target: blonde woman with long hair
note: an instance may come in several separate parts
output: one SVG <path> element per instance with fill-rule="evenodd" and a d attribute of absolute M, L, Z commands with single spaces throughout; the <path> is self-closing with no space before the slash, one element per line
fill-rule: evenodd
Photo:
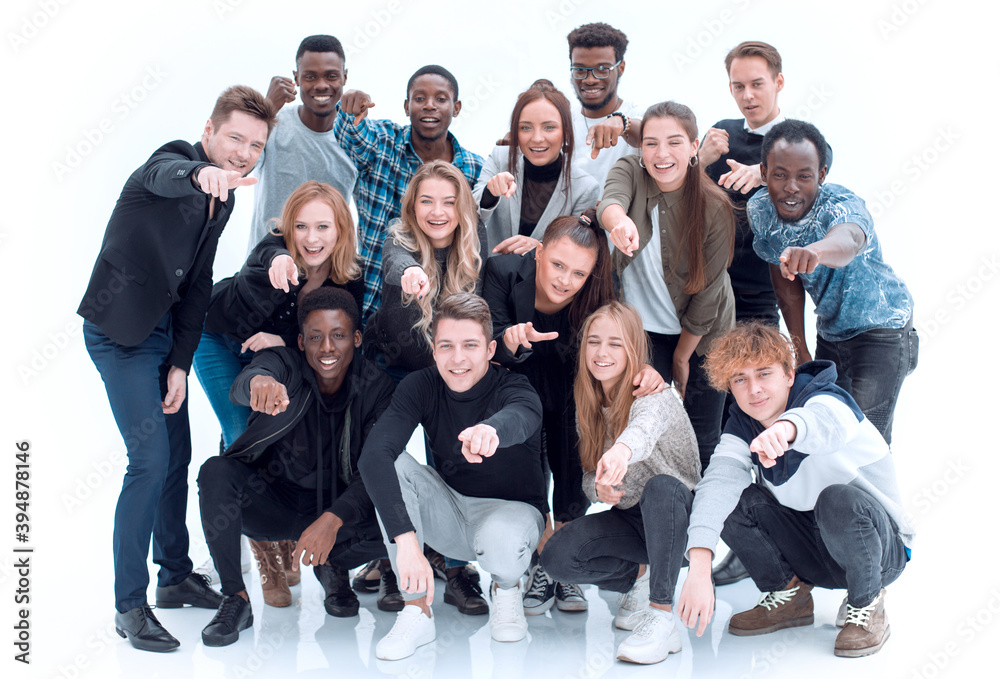
<path fill-rule="evenodd" d="M 554 533 L 541 555 L 541 565 L 557 581 L 594 584 L 621 593 L 615 624 L 618 628 L 634 631 L 618 648 L 618 659 L 645 664 L 658 662 L 680 649 L 680 637 L 671 613 L 672 596 L 682 563 L 694 487 L 700 478 L 698 450 L 694 432 L 680 400 L 672 389 L 636 398 L 631 378 L 649 359 L 649 344 L 639 313 L 626 303 L 612 302 L 595 311 L 583 324 L 574 394 L 580 438 L 579 448 L 585 494 L 592 500 L 612 505 L 609 511 L 581 516 Z"/>

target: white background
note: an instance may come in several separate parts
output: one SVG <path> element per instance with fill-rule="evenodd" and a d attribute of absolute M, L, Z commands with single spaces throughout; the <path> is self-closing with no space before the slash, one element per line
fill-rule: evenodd
<path fill-rule="evenodd" d="M 869 202 L 886 258 L 912 289 L 921 337 L 920 368 L 906 381 L 897 411 L 893 446 L 904 497 L 920 528 L 913 560 L 887 599 L 894 632 L 883 653 L 868 660 L 833 659 L 831 619 L 841 594 L 817 597 L 817 628 L 804 636 L 740 640 L 723 633 L 725 618 L 713 625 L 713 638 L 685 639 L 685 651 L 644 676 L 832 676 L 843 672 L 904 677 L 994 675 L 986 662 L 1000 630 L 1000 578 L 996 566 L 996 383 L 993 379 L 997 303 L 998 243 L 995 174 L 996 9 L 986 3 L 893 1 L 819 3 L 716 0 L 698 3 L 575 0 L 492 3 L 387 1 L 350 3 L 243 0 L 152 2 L 6 0 L 0 21 L 7 158 L 3 165 L 0 246 L 4 288 L 0 500 L 0 666 L 21 676 L 272 676 L 297 670 L 335 677 L 379 673 L 370 648 L 392 618 L 364 611 L 356 629 L 325 622 L 315 581 L 282 621 L 282 643 L 274 644 L 261 621 L 231 649 L 205 651 L 197 634 L 211 613 L 184 611 L 159 616 L 184 644 L 168 657 L 135 652 L 109 632 L 113 603 L 110 541 L 113 510 L 124 467 L 124 451 L 98 373 L 85 352 L 76 311 L 115 200 L 128 175 L 166 140 L 197 140 L 216 97 L 225 87 L 242 82 L 265 91 L 272 75 L 290 75 L 300 38 L 313 33 L 334 33 L 348 49 L 349 86 L 365 90 L 377 104 L 370 114 L 405 123 L 402 107 L 408 75 L 426 63 L 440 63 L 457 75 L 465 108 L 452 127 L 462 144 L 484 156 L 505 129 L 515 96 L 538 77 L 548 77 L 572 99 L 565 34 L 582 23 L 607 20 L 630 36 L 620 94 L 646 104 L 672 98 L 694 108 L 701 133 L 716 120 L 740 115 L 726 88 L 724 53 L 743 39 L 761 39 L 778 46 L 784 59 L 783 112 L 817 123 L 836 151 L 830 180 L 850 187 Z M 522 675 L 614 676 L 643 670 L 612 664 L 609 615 L 593 589 L 584 640 L 557 632 L 566 615 L 532 623 L 531 638 L 561 659 L 554 666 L 531 648 Z M 31 441 L 31 667 L 13 661 L 16 574 L 12 569 L 15 441 Z M 468 647 L 450 654 L 440 624 L 436 659 L 387 673 L 488 676 L 519 665 L 489 645 L 487 628 L 474 629 Z M 249 227 L 250 189 L 241 189 L 216 260 L 216 279 L 232 274 L 243 261 Z M 201 460 L 217 450 L 218 426 L 195 379 L 189 385 L 195 452 L 192 482 Z M 754 603 L 755 589 L 742 585 L 719 591 L 738 610 Z M 194 557 L 203 556 L 193 482 L 189 516 Z M 272 614 L 257 603 L 258 621 Z"/>

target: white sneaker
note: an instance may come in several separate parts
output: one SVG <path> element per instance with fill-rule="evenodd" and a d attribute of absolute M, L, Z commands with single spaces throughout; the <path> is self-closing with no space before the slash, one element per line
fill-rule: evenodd
<path fill-rule="evenodd" d="M 555 601 L 555 583 L 547 573 L 540 565 L 536 565 L 529 573 L 523 600 L 524 615 L 541 615 L 550 609 Z"/>
<path fill-rule="evenodd" d="M 614 622 L 616 628 L 630 631 L 635 629 L 639 622 L 639 616 L 636 614 L 649 608 L 649 567 L 627 593 L 619 594 L 618 602 L 619 606 Z"/>
<path fill-rule="evenodd" d="M 669 654 L 681 651 L 681 640 L 672 613 L 650 607 L 642 611 L 637 617 L 637 623 L 633 633 L 619 645 L 617 656 L 619 660 L 642 664 L 653 664 L 665 660 Z"/>
<path fill-rule="evenodd" d="M 848 613 L 848 599 L 846 594 L 838 610 L 835 621 L 835 626 L 839 628 L 845 627 Z"/>
<path fill-rule="evenodd" d="M 194 572 L 204 575 L 209 578 L 210 585 L 216 585 L 220 584 L 220 577 L 215 567 L 213 559 L 210 555 L 201 565 L 194 569 Z M 251 562 L 251 554 L 246 536 L 241 536 L 241 571 L 244 575 L 250 572 Z"/>
<path fill-rule="evenodd" d="M 524 610 L 520 583 L 509 589 L 499 589 L 495 582 L 490 588 L 492 603 L 489 620 L 492 639 L 501 642 L 516 642 L 525 638 L 527 631 L 527 624 Z"/>
<path fill-rule="evenodd" d="M 405 605 L 397 615 L 396 621 L 389 633 L 379 641 L 376 647 L 376 658 L 383 660 L 398 660 L 411 656 L 419 646 L 433 642 L 436 637 L 436 630 L 434 620 L 423 613 L 420 607 L 416 605 Z"/>

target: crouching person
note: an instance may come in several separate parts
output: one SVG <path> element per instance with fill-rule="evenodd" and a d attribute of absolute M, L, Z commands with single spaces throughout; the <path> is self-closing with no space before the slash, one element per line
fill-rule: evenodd
<path fill-rule="evenodd" d="M 656 663 L 681 650 L 681 640 L 671 609 L 676 581 L 683 562 L 684 538 L 692 502 L 692 490 L 700 478 L 700 461 L 695 433 L 679 398 L 671 390 L 635 398 L 631 379 L 649 359 L 648 339 L 638 312 L 628 305 L 613 301 L 594 312 L 583 325 L 574 394 L 580 434 L 580 452 L 584 489 L 589 498 L 613 505 L 609 511 L 585 515 L 566 524 L 551 537 L 541 555 L 542 568 L 561 582 L 595 584 L 621 593 L 614 626 L 634 632 L 618 647 L 618 659 L 643 664 Z"/>
<path fill-rule="evenodd" d="M 522 606 L 520 579 L 529 564 L 543 529 L 543 515 L 548 512 L 540 451 L 541 402 L 525 377 L 489 363 L 495 352 L 489 307 L 483 299 L 471 293 L 456 293 L 445 298 L 434 312 L 431 330 L 435 366 L 412 372 L 400 383 L 384 416 L 379 420 L 366 441 L 359 468 L 374 503 L 405 604 L 390 632 L 376 646 L 376 658 L 393 661 L 412 655 L 419 646 L 434 641 L 436 633 L 430 606 L 433 599 L 433 570 L 422 552 L 425 543 L 446 557 L 476 562 L 492 576 L 490 622 L 492 639 L 511 643 L 525 638 L 527 627 Z M 422 425 L 435 468 L 421 465 L 403 450 L 417 425 Z"/>
<path fill-rule="evenodd" d="M 341 288 L 323 287 L 304 295 L 298 308 L 299 348 L 277 347 L 260 351 L 234 381 L 229 397 L 236 403 L 253 409 L 246 430 L 222 456 L 210 458 L 202 465 L 198 480 L 202 522 L 211 556 L 219 573 L 224 599 L 216 615 L 201 635 L 206 646 L 225 646 L 238 640 L 239 632 L 252 626 L 253 618 L 240 568 L 240 533 L 259 541 L 297 540 L 292 568 L 311 564 L 326 593 L 325 608 L 329 614 L 343 618 L 358 614 L 359 603 L 348 582 L 348 570 L 386 554 L 372 506 L 356 467 L 366 437 L 391 400 L 394 385 L 388 375 L 360 355 L 361 334 L 359 309 L 353 297 Z"/>
<path fill-rule="evenodd" d="M 789 341 L 774 328 L 755 323 L 739 326 L 712 344 L 706 368 L 715 389 L 730 389 L 736 401 L 721 440 L 702 481 L 697 485 L 688 532 L 689 573 L 677 607 L 681 620 L 702 635 L 715 608 L 710 569 L 714 550 L 720 535 L 743 562 L 762 595 L 757 607 L 731 617 L 728 630 L 738 636 L 751 636 L 814 623 L 812 588 L 848 589 L 842 628 L 833 647 L 836 656 L 859 657 L 878 652 L 890 634 L 885 608 L 885 587 L 897 579 L 908 561 L 914 532 L 901 504 L 894 465 L 885 440 L 848 394 L 836 384 L 836 369 L 831 361 L 810 361 L 794 369 L 794 355 Z M 757 483 L 752 483 L 751 472 L 756 471 Z"/>

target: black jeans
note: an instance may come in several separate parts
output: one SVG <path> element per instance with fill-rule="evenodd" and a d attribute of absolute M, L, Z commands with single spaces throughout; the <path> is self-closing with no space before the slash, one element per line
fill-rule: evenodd
<path fill-rule="evenodd" d="M 710 458 L 721 437 L 721 424 L 726 394 L 715 390 L 710 386 L 704 367 L 704 356 L 699 357 L 696 352 L 691 355 L 689 376 L 685 391 L 684 406 L 693 427 L 698 445 L 702 473 L 708 465 Z M 679 339 L 680 335 L 666 335 L 648 332 L 651 344 L 653 366 L 668 384 L 672 381 L 672 369 L 673 355 Z"/>
<path fill-rule="evenodd" d="M 316 511 L 304 514 L 281 503 L 270 489 L 265 472 L 233 458 L 219 456 L 208 459 L 201 467 L 198 478 L 199 494 L 202 523 L 209 550 L 220 577 L 222 593 L 228 597 L 246 589 L 240 568 L 240 534 L 245 534 L 251 539 L 263 541 L 297 540 L 303 531 L 319 517 Z M 376 522 L 373 516 L 370 521 L 360 525 L 342 525 L 326 563 L 336 568 L 349 569 L 385 556 L 386 550 Z"/>
<path fill-rule="evenodd" d="M 689 518 L 693 495 L 678 479 L 667 475 L 657 475 L 646 483 L 639 503 L 627 509 L 612 508 L 607 511 L 586 515 L 567 523 L 548 540 L 540 558 L 543 569 L 557 582 L 595 584 L 611 591 L 626 592 L 634 585 L 640 564 L 650 564 L 650 602 L 671 605 L 678 574 L 683 562 Z"/>
<path fill-rule="evenodd" d="M 838 375 L 837 384 L 851 394 L 868 420 L 872 422 L 884 437 L 887 443 L 891 443 L 891 432 L 895 406 L 904 379 L 915 369 L 918 359 L 919 339 L 910 319 L 902 329 L 880 328 L 867 331 L 847 340 L 836 342 L 828 342 L 817 336 L 815 358 L 830 360 L 836 364 Z"/>
<path fill-rule="evenodd" d="M 766 490 L 756 483 L 745 489 L 736 508 L 726 520 L 721 536 L 741 560 L 757 587 L 763 592 L 781 590 L 797 575 L 803 582 L 824 588 L 848 590 L 848 603 L 860 608 L 871 603 L 882 588 L 897 579 L 909 560 L 895 524 L 882 506 L 866 493 L 850 485 L 831 485 L 820 493 L 813 511 L 797 511 L 782 505 Z"/>

